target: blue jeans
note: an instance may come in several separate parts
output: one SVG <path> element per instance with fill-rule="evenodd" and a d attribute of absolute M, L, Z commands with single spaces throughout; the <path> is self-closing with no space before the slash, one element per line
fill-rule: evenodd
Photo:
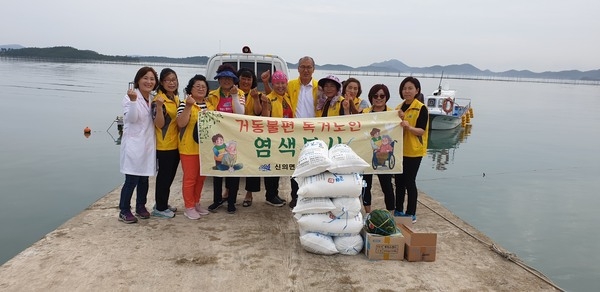
<path fill-rule="evenodd" d="M 122 188 L 120 196 L 119 209 L 122 211 L 131 211 L 131 205 L 130 205 L 134 190 L 137 186 L 136 204 L 136 208 L 138 207 L 145 206 L 147 199 L 147 195 L 149 187 L 149 176 L 139 176 L 126 174 L 125 178 L 125 182 Z"/>

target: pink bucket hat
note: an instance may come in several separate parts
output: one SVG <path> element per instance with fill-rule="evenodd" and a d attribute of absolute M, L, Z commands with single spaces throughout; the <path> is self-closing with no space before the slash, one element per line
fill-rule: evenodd
<path fill-rule="evenodd" d="M 288 82 L 288 78 L 287 78 L 286 74 L 281 71 L 277 71 L 272 75 L 271 80 L 272 83 L 279 82 L 283 82 L 287 83 Z"/>
<path fill-rule="evenodd" d="M 318 86 L 323 87 L 326 81 L 332 81 L 336 86 L 339 92 L 342 86 L 341 80 L 340 82 L 339 78 L 334 75 L 327 75 L 327 76 L 323 78 L 318 81 Z"/>

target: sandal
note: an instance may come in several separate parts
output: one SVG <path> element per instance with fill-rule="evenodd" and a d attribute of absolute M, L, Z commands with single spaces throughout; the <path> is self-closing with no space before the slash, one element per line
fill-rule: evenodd
<path fill-rule="evenodd" d="M 252 200 L 244 200 L 242 206 L 245 207 L 250 207 L 252 204 Z"/>

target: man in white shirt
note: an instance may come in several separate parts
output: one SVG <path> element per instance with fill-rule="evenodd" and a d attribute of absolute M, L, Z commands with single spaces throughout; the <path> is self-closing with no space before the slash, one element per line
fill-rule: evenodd
<path fill-rule="evenodd" d="M 288 94 L 292 103 L 295 118 L 314 118 L 316 111 L 316 102 L 318 86 L 317 81 L 313 79 L 313 75 L 315 68 L 315 63 L 312 57 L 306 56 L 299 59 L 298 66 L 299 78 L 288 81 Z M 297 198 L 298 184 L 293 178 L 291 181 L 291 196 L 292 200 L 289 204 L 290 208 L 294 208 L 296 204 Z"/>

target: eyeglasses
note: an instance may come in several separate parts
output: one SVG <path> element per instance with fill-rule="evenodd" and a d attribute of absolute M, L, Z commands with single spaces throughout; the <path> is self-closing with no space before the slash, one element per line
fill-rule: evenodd
<path fill-rule="evenodd" d="M 309 71 L 313 69 L 313 67 L 311 66 L 306 66 L 303 65 L 298 67 L 300 70 L 309 70 Z"/>
<path fill-rule="evenodd" d="M 163 82 L 168 83 L 176 83 L 179 81 L 176 79 L 164 79 Z"/>
<path fill-rule="evenodd" d="M 386 97 L 386 95 L 384 94 L 376 94 L 372 96 L 374 100 L 375 99 L 385 99 Z"/>

